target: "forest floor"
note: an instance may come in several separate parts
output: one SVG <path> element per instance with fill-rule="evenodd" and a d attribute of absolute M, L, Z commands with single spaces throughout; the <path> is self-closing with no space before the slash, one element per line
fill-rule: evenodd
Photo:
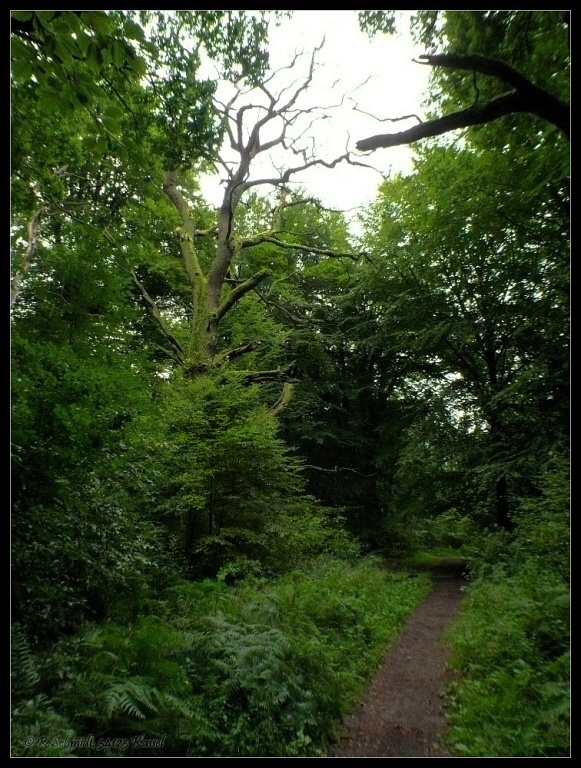
<path fill-rule="evenodd" d="M 445 642 L 444 633 L 458 612 L 463 595 L 465 562 L 444 559 L 429 569 L 435 587 L 411 616 L 397 640 L 391 647 L 357 706 L 345 720 L 340 741 L 328 752 L 327 757 L 440 757 L 451 756 L 443 743 L 447 725 L 444 692 L 451 675 L 446 666 L 450 651 Z"/>

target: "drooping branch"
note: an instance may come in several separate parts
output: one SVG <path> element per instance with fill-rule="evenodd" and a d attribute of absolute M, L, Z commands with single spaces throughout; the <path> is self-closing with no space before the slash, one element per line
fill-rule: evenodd
<path fill-rule="evenodd" d="M 157 322 L 159 327 L 169 342 L 171 349 L 171 356 L 180 364 L 184 362 L 184 352 L 180 344 L 171 333 L 169 326 L 160 311 L 154 299 L 149 294 L 138 278 L 133 268 L 129 266 L 130 272 L 133 280 L 140 292 L 144 300 L 149 307 L 152 315 Z"/>
<path fill-rule="evenodd" d="M 294 385 L 288 382 L 284 384 L 282 392 L 276 403 L 269 409 L 268 413 L 272 416 L 277 416 L 288 407 L 292 399 L 294 391 Z"/>
<path fill-rule="evenodd" d="M 378 149 L 409 144 L 421 139 L 443 134 L 453 130 L 488 123 L 505 116 L 516 113 L 529 113 L 556 126 L 569 140 L 570 136 L 570 106 L 543 89 L 537 86 L 512 67 L 499 60 L 477 55 L 438 54 L 421 56 L 417 63 L 445 67 L 455 70 L 466 70 L 496 77 L 514 89 L 482 104 L 475 104 L 468 108 L 439 118 L 421 123 L 405 131 L 391 134 L 383 134 L 372 136 L 357 142 L 356 146 L 359 151 L 372 151 Z"/>

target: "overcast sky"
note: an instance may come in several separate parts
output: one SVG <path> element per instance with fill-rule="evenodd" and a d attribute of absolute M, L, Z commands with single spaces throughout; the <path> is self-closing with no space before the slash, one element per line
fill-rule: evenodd
<path fill-rule="evenodd" d="M 409 24 L 404 22 L 406 34 L 395 36 L 379 34 L 371 39 L 360 31 L 356 11 L 295 11 L 293 18 L 271 31 L 270 62 L 273 71 L 288 66 L 297 50 L 307 52 L 293 72 L 281 72 L 269 87 L 278 93 L 277 85 L 289 85 L 306 73 L 310 59 L 310 52 L 324 40 L 325 44 L 315 59 L 319 63 L 311 85 L 299 103 L 309 107 L 317 106 L 328 117 L 317 121 L 307 130 L 302 139 L 305 145 L 316 145 L 318 156 L 330 162 L 348 149 L 355 150 L 356 141 L 373 134 L 405 129 L 416 123 L 415 119 L 393 123 L 384 120 L 414 114 L 423 119 L 422 105 L 430 68 L 412 61 L 425 51 L 414 46 L 407 32 Z M 293 176 L 294 180 L 302 184 L 328 207 L 351 211 L 372 201 L 381 178 L 379 172 L 343 164 L 331 169 L 318 167 Z M 383 173 L 410 169 L 410 148 L 392 148 L 379 150 L 359 159 L 374 166 Z M 223 190 L 218 186 L 218 179 L 205 179 L 202 185 L 203 193 L 213 205 L 220 202 Z M 251 179 L 273 175 L 264 152 L 257 157 L 251 171 Z M 281 165 L 298 165 L 296 157 L 279 155 L 275 162 Z M 228 88 L 219 91 L 225 101 L 234 92 Z M 261 135 L 261 143 L 277 135 L 276 129 L 269 135 Z M 256 103 L 257 97 L 253 93 L 250 102 Z M 332 108 L 343 100 L 342 107 Z M 310 125 L 312 117 L 302 127 Z"/>

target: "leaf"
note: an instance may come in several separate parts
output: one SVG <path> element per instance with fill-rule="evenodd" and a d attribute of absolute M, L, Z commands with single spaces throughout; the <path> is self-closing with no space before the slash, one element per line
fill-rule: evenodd
<path fill-rule="evenodd" d="M 78 13 L 74 12 L 65 12 L 59 18 L 68 28 L 71 32 L 75 33 L 77 39 L 80 34 L 83 34 L 82 30 L 81 23 Z"/>
<path fill-rule="evenodd" d="M 94 145 L 94 150 L 93 150 L 96 154 L 100 154 L 105 153 L 108 149 L 108 143 L 106 138 L 102 136 L 99 136 Z"/>
<path fill-rule="evenodd" d="M 63 64 L 67 67 L 72 67 L 73 63 L 73 58 L 70 52 L 62 41 L 56 38 L 55 43 L 55 53 L 60 59 Z"/>
<path fill-rule="evenodd" d="M 113 120 L 118 120 L 122 119 L 125 115 L 125 110 L 117 104 L 109 104 L 106 108 L 104 112 L 104 116 Z"/>
<path fill-rule="evenodd" d="M 112 44 L 112 52 L 113 62 L 117 68 L 121 68 L 125 61 L 127 56 L 126 52 L 119 42 L 115 40 Z"/>
<path fill-rule="evenodd" d="M 88 47 L 86 55 L 86 59 L 88 66 L 98 73 L 100 71 L 103 60 L 102 50 L 98 47 L 94 41 L 92 41 Z"/>
<path fill-rule="evenodd" d="M 83 56 L 86 56 L 89 47 L 92 41 L 91 37 L 83 30 L 79 28 L 79 30 L 76 34 L 76 38 L 79 50 Z"/>
<path fill-rule="evenodd" d="M 91 103 L 92 99 L 91 96 L 87 90 L 83 88 L 79 88 L 75 90 L 75 95 L 81 105 L 86 106 Z"/>
<path fill-rule="evenodd" d="M 42 26 L 48 29 L 48 25 L 55 15 L 56 11 L 35 11 L 35 16 Z"/>
<path fill-rule="evenodd" d="M 117 135 L 120 131 L 120 123 L 115 119 L 111 118 L 107 116 L 102 116 L 101 121 L 107 132 L 112 133 L 110 134 Z"/>
<path fill-rule="evenodd" d="M 147 69 L 145 62 L 140 58 L 136 57 L 129 60 L 129 65 L 139 76 L 143 76 Z"/>
<path fill-rule="evenodd" d="M 144 40 L 144 32 L 141 26 L 133 20 L 129 19 L 125 24 L 124 31 L 126 37 L 137 40 L 141 42 Z"/>
<path fill-rule="evenodd" d="M 30 79 L 34 71 L 34 67 L 32 63 L 29 59 L 16 59 L 12 64 L 12 73 L 15 79 L 21 81 L 26 81 Z"/>
<path fill-rule="evenodd" d="M 39 88 L 38 109 L 41 112 L 50 113 L 54 111 L 55 104 L 55 100 L 54 93 L 46 90 L 45 89 L 41 90 Z"/>
<path fill-rule="evenodd" d="M 15 60 L 20 58 L 24 58 L 28 60 L 35 56 L 33 49 L 25 43 L 20 38 L 13 36 L 11 40 L 11 57 Z"/>
<path fill-rule="evenodd" d="M 81 18 L 85 24 L 99 33 L 106 35 L 110 34 L 112 30 L 112 21 L 105 11 L 83 11 Z"/>

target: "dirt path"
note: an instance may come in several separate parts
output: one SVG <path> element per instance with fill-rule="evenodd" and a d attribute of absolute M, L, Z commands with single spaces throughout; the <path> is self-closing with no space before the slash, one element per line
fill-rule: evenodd
<path fill-rule="evenodd" d="M 463 595 L 461 590 L 463 565 L 453 561 L 444 561 L 431 570 L 435 588 L 409 619 L 402 633 L 392 647 L 360 702 L 345 722 L 343 735 L 337 745 L 328 753 L 328 757 L 441 757 L 450 755 L 440 741 L 447 725 L 442 697 L 447 679 L 446 664 L 450 651 L 443 642 L 443 633 L 456 614 Z"/>

